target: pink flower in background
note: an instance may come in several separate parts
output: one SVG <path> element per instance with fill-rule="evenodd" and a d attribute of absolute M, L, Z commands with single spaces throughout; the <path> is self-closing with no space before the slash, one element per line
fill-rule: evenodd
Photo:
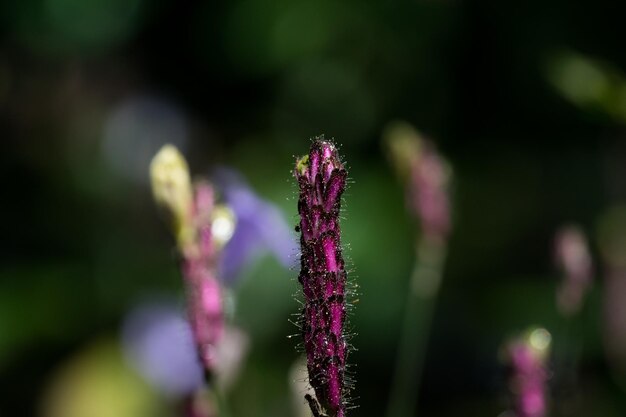
<path fill-rule="evenodd" d="M 580 228 L 571 225 L 563 228 L 557 232 L 554 243 L 555 263 L 564 276 L 557 291 L 557 305 L 562 315 L 569 316 L 575 314 L 581 309 L 584 296 L 591 284 L 593 275 L 591 258 L 586 237 Z"/>
<path fill-rule="evenodd" d="M 549 376 L 546 366 L 552 336 L 544 329 L 538 328 L 529 331 L 525 334 L 508 342 L 505 347 L 505 358 L 511 369 L 509 385 L 514 401 L 514 407 L 517 417 L 546 417 L 548 408 L 547 395 L 547 383 Z"/>
<path fill-rule="evenodd" d="M 451 230 L 450 184 L 452 177 L 452 170 L 448 163 L 439 153 L 434 143 L 421 134 L 409 124 L 404 122 L 394 122 L 387 127 L 384 134 L 385 143 L 389 153 L 390 160 L 398 176 L 405 184 L 407 206 L 413 217 L 420 222 L 423 236 L 432 245 L 445 245 Z"/>
<path fill-rule="evenodd" d="M 412 211 L 421 222 L 423 232 L 426 237 L 438 241 L 446 241 L 451 229 L 450 212 L 450 205 L 448 191 L 449 174 L 446 170 L 444 162 L 430 142 L 423 140 L 420 150 L 411 161 L 410 182 L 408 187 L 409 201 Z"/>

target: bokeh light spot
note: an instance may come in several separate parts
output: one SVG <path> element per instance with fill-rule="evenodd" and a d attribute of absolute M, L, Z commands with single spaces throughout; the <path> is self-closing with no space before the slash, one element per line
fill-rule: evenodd
<path fill-rule="evenodd" d="M 550 346 L 551 340 L 551 334 L 547 330 L 542 328 L 539 328 L 532 331 L 529 337 L 529 341 L 532 347 L 537 350 L 542 351 L 546 350 Z"/>

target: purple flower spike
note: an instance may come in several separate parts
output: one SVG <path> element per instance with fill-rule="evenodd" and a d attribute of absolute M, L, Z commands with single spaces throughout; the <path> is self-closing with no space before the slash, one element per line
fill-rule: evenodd
<path fill-rule="evenodd" d="M 314 416 L 344 417 L 349 386 L 346 382 L 346 361 L 348 346 L 345 333 L 346 321 L 346 275 L 340 242 L 339 217 L 342 193 L 345 189 L 347 174 L 333 143 L 317 138 L 311 146 L 309 155 L 298 159 L 294 173 L 300 188 L 298 207 L 300 222 L 298 229 L 301 233 L 301 270 L 298 280 L 303 285 L 304 305 L 301 321 L 310 384 L 315 391 L 316 399 L 306 396 Z"/>

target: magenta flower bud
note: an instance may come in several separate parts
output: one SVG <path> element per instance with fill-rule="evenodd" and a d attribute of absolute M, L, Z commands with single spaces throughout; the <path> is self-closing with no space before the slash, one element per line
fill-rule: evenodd
<path fill-rule="evenodd" d="M 301 189 L 298 204 L 300 223 L 298 229 L 301 233 L 301 271 L 298 278 L 303 287 L 304 305 L 301 323 L 309 380 L 317 398 L 306 397 L 314 415 L 326 415 L 330 417 L 345 417 L 347 395 L 350 388 L 346 382 L 346 361 L 348 350 L 345 331 L 346 325 L 346 274 L 341 248 L 339 218 L 342 194 L 345 189 L 347 174 L 333 143 L 317 138 L 311 146 L 309 154 L 297 160 L 294 174 Z"/>

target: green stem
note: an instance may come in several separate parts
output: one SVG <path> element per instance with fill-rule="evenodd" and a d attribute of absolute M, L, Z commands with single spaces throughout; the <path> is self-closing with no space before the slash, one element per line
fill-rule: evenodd
<path fill-rule="evenodd" d="M 214 378 L 209 375 L 205 375 L 205 385 L 197 390 L 189 399 L 192 412 L 192 415 L 196 417 L 214 416 L 219 417 L 230 417 L 231 413 L 225 396 L 222 390 L 217 387 Z"/>
<path fill-rule="evenodd" d="M 430 330 L 443 270 L 445 255 L 445 248 L 442 242 L 430 239 L 423 239 L 416 248 L 416 260 L 410 282 L 411 290 L 407 292 L 407 297 L 394 374 L 387 411 L 387 417 L 403 417 L 414 416 L 417 405 L 417 401 L 427 345 L 429 340 Z"/>
<path fill-rule="evenodd" d="M 214 397 L 218 412 L 217 415 L 220 417 L 230 417 L 231 415 L 230 409 L 226 400 L 225 396 L 221 390 L 214 386 L 212 390 L 213 396 Z"/>

